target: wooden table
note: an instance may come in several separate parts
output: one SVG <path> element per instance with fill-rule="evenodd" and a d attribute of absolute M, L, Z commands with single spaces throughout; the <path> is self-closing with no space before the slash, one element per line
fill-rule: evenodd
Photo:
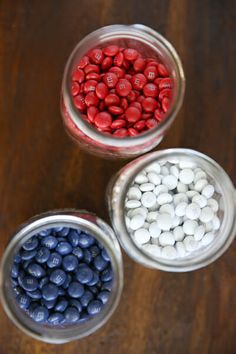
<path fill-rule="evenodd" d="M 59 109 L 59 98 L 62 75 L 67 58 L 75 44 L 88 33 L 102 26 L 117 23 L 142 23 L 152 27 L 167 37 L 174 45 L 182 58 L 187 80 L 187 89 L 183 107 L 176 121 L 167 136 L 158 148 L 177 147 L 187 147 L 199 150 L 216 159 L 236 182 L 235 150 L 236 146 L 236 40 L 236 1 L 224 0 L 207 1 L 201 0 L 146 0 L 92 0 L 88 1 L 64 0 L 0 0 L 0 118 L 1 122 L 0 137 L 0 184 L 1 192 L 0 215 L 1 234 L 0 251 L 1 256 L 12 232 L 18 225 L 34 214 L 51 209 L 68 207 L 87 208 L 108 220 L 103 191 L 111 177 L 126 161 L 107 161 L 84 153 L 69 140 L 63 129 Z M 125 266 L 125 286 L 120 305 L 111 320 L 95 334 L 80 341 L 58 346 L 49 345 L 33 340 L 22 333 L 10 322 L 1 308 L 0 313 L 0 354 L 75 354 L 219 354 L 236 354 L 236 261 L 236 248 L 235 243 L 218 261 L 204 269 L 192 273 L 180 274 L 167 273 L 146 269 L 124 256 Z"/>

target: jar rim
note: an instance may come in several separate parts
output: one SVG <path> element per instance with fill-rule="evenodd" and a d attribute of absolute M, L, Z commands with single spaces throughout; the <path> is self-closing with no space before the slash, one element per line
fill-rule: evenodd
<path fill-rule="evenodd" d="M 134 24 L 132 25 L 113 25 L 102 27 L 92 32 L 83 38 L 76 46 L 70 55 L 65 67 L 62 84 L 62 92 L 61 96 L 64 104 L 69 113 L 69 115 L 75 125 L 85 134 L 92 139 L 102 144 L 113 147 L 130 147 L 138 145 L 157 138 L 163 134 L 169 127 L 174 120 L 182 104 L 185 91 L 185 76 L 180 58 L 177 52 L 170 42 L 163 36 L 156 31 L 144 25 L 138 24 Z M 119 137 L 106 135 L 100 132 L 83 119 L 74 104 L 70 91 L 71 78 L 70 74 L 72 70 L 73 59 L 76 53 L 80 50 L 82 56 L 86 54 L 88 50 L 87 45 L 89 43 L 98 36 L 105 42 L 109 40 L 111 35 L 120 38 L 134 38 L 139 41 L 149 40 L 148 44 L 154 46 L 154 43 L 158 43 L 162 48 L 170 57 L 175 66 L 176 76 L 178 84 L 175 99 L 170 108 L 165 118 L 156 128 L 150 129 L 142 134 L 136 136 L 119 138 Z"/>
<path fill-rule="evenodd" d="M 185 272 L 199 269 L 211 263 L 220 257 L 228 248 L 234 239 L 236 230 L 236 213 L 235 190 L 232 182 L 227 174 L 221 166 L 214 160 L 208 156 L 200 152 L 191 149 L 179 148 L 174 148 L 170 149 L 166 149 L 146 154 L 130 162 L 120 170 L 108 187 L 108 195 L 110 187 L 111 193 L 111 197 L 108 196 L 108 203 L 111 221 L 116 234 L 122 246 L 131 258 L 145 266 L 165 271 L 178 272 Z M 134 242 L 126 226 L 124 209 L 125 199 L 128 189 L 135 177 L 145 166 L 162 159 L 170 160 L 173 156 L 178 157 L 182 157 L 197 161 L 204 161 L 212 170 L 211 172 L 217 176 L 218 182 L 221 181 L 222 195 L 227 212 L 225 211 L 222 223 L 221 238 L 218 238 L 220 241 L 214 249 L 211 244 L 203 250 L 201 254 L 194 258 L 186 257 L 170 260 L 159 257 L 153 257 L 146 252 Z"/>
<path fill-rule="evenodd" d="M 17 230 L 8 244 L 2 258 L 0 268 L 0 297 L 4 310 L 8 316 L 16 326 L 28 335 L 36 339 L 49 343 L 64 343 L 84 337 L 96 331 L 107 322 L 114 312 L 118 305 L 123 287 L 123 265 L 122 256 L 119 244 L 111 228 L 101 219 L 94 214 L 83 210 L 65 209 L 40 214 L 30 219 Z M 13 261 L 13 257 L 15 253 L 27 239 L 31 238 L 36 233 L 42 231 L 45 227 L 50 228 L 60 225 L 75 228 L 79 228 L 92 234 L 98 241 L 102 243 L 110 256 L 114 275 L 113 286 L 109 300 L 106 304 L 101 312 L 89 320 L 77 325 L 60 328 L 53 328 L 49 326 L 43 326 L 34 322 L 19 308 L 18 304 L 12 304 L 6 293 L 5 282 L 10 282 L 9 267 Z M 97 224 L 93 223 L 89 218 L 91 216 L 96 219 Z M 85 219 L 82 217 L 89 217 Z"/>

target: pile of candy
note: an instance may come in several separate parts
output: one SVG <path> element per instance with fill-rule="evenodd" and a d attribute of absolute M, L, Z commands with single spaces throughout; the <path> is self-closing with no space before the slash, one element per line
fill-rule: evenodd
<path fill-rule="evenodd" d="M 72 74 L 71 92 L 73 97 L 74 104 L 86 120 L 98 130 L 104 133 L 113 135 L 117 137 L 135 136 L 157 126 L 164 118 L 170 106 L 172 94 L 173 81 L 166 67 L 155 58 L 144 58 L 136 49 L 128 48 L 122 48 L 115 45 L 111 45 L 105 48 L 96 48 L 90 51 L 86 56 L 82 57 L 76 68 Z"/>
<path fill-rule="evenodd" d="M 220 195 L 215 192 L 215 186 L 209 182 L 209 176 L 193 162 L 174 159 L 166 161 L 162 160 L 149 165 L 136 176 L 134 181 L 128 191 L 125 205 L 126 207 L 126 225 L 134 241 L 147 252 L 156 257 L 160 257 L 171 259 L 186 256 L 200 248 L 206 246 L 214 241 L 216 233 L 219 228 L 221 223 L 217 213 L 219 209 L 218 199 Z"/>
<path fill-rule="evenodd" d="M 51 229 L 47 229 L 32 237 L 23 244 L 20 250 L 15 256 L 11 274 L 14 291 L 16 294 L 16 299 L 20 307 L 37 323 L 45 323 L 53 325 L 61 325 L 82 322 L 99 313 L 107 302 L 109 298 L 112 287 L 112 282 L 113 274 L 109 257 L 104 247 L 90 235 L 79 230 L 65 227 L 58 227 Z"/>

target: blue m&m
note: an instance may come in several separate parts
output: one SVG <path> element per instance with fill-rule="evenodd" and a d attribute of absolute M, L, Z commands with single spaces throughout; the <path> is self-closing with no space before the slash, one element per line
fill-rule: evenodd
<path fill-rule="evenodd" d="M 64 326 L 84 322 L 102 311 L 103 308 L 108 301 L 112 290 L 113 278 L 113 273 L 109 255 L 103 245 L 96 240 L 93 236 L 82 230 L 59 226 L 43 230 L 33 236 L 24 243 L 15 255 L 12 263 L 11 272 L 12 285 L 17 302 L 20 308 L 34 321 L 40 324 L 45 324 L 53 326 Z"/>

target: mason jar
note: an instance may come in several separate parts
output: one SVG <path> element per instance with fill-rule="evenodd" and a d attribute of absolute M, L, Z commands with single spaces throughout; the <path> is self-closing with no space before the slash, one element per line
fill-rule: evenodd
<path fill-rule="evenodd" d="M 215 161 L 209 157 L 199 152 L 193 150 L 180 148 L 174 148 L 151 153 L 145 155 L 129 163 L 118 172 L 111 180 L 108 186 L 107 193 L 108 206 L 111 221 L 116 234 L 123 248 L 130 257 L 135 261 L 147 267 L 166 271 L 181 272 L 196 270 L 213 262 L 217 259 L 226 251 L 233 241 L 236 231 L 236 194 L 235 189 L 229 177 L 220 165 Z M 196 251 L 184 257 L 179 257 L 172 259 L 168 259 L 161 257 L 155 257 L 145 251 L 133 241 L 126 225 L 125 216 L 125 201 L 128 190 L 134 180 L 135 176 L 151 163 L 160 161 L 162 160 L 169 161 L 186 161 L 193 162 L 207 174 L 214 185 L 220 198 L 220 211 L 218 216 L 221 222 L 220 227 L 215 236 L 214 241 L 207 246 Z"/>
<path fill-rule="evenodd" d="M 24 223 L 15 233 L 7 246 L 2 258 L 0 272 L 0 289 L 1 301 L 4 309 L 10 320 L 21 330 L 34 338 L 45 342 L 58 344 L 67 342 L 87 336 L 98 329 L 106 323 L 113 313 L 118 305 L 122 290 L 123 284 L 123 268 L 121 251 L 117 240 L 111 228 L 101 219 L 89 212 L 80 210 L 59 210 L 38 215 Z M 24 243 L 34 235 L 46 229 L 54 227 L 68 227 L 81 230 L 90 234 L 105 248 L 110 258 L 113 272 L 113 281 L 109 299 L 100 313 L 81 323 L 66 325 L 55 326 L 37 323 L 31 319 L 29 315 L 19 307 L 16 298 L 11 281 L 11 271 L 14 257 Z"/>
<path fill-rule="evenodd" d="M 182 104 L 185 90 L 185 77 L 180 59 L 174 47 L 160 34 L 147 26 L 137 24 L 133 25 L 114 25 L 103 27 L 89 34 L 77 44 L 70 56 L 65 67 L 62 85 L 61 96 L 61 110 L 64 126 L 69 135 L 81 148 L 97 155 L 113 158 L 124 158 L 133 157 L 144 153 L 152 149 L 159 144 L 174 120 Z M 79 60 L 90 50 L 96 47 L 103 47 L 112 44 L 116 44 L 123 47 L 131 47 L 138 50 L 147 57 L 157 57 L 167 68 L 173 81 L 173 95 L 171 104 L 162 122 L 156 127 L 136 136 L 120 138 L 115 136 L 102 133 L 97 130 L 86 121 L 74 105 L 71 93 L 71 74 L 78 64 Z"/>

